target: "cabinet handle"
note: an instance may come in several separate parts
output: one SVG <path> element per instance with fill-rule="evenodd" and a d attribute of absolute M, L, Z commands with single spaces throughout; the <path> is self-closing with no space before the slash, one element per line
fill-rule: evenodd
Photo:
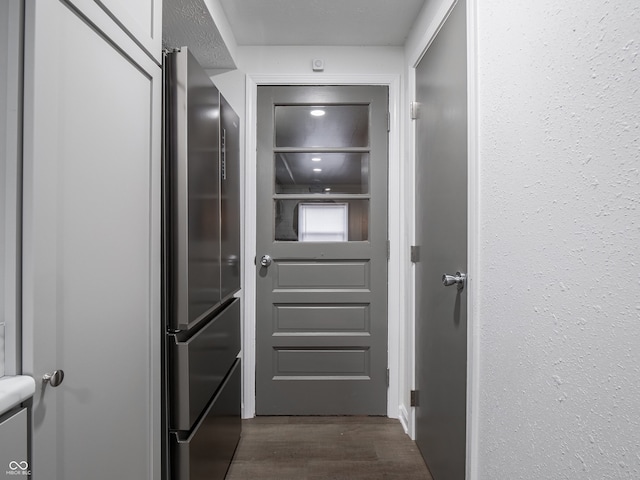
<path fill-rule="evenodd" d="M 227 179 L 226 164 L 226 129 L 222 128 L 221 143 L 221 176 L 222 180 L 226 180 Z"/>

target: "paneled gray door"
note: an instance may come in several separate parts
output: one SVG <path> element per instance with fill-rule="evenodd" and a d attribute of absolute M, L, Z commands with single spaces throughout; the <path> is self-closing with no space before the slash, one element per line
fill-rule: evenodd
<path fill-rule="evenodd" d="M 386 87 L 368 86 L 260 86 L 258 90 L 257 133 L 257 328 L 256 411 L 258 415 L 386 415 L 387 387 L 387 167 L 388 135 L 387 128 L 388 92 Z"/>
<path fill-rule="evenodd" d="M 459 1 L 416 69 L 417 100 L 419 104 L 419 118 L 417 122 L 416 208 L 417 216 L 416 234 L 421 258 L 416 267 L 416 381 L 419 394 L 419 405 L 417 409 L 417 443 L 435 480 L 461 480 L 465 478 L 466 439 L 467 301 L 466 288 L 459 290 L 456 285 L 443 286 L 442 274 L 466 273 L 467 255 L 467 107 L 465 2 Z"/>

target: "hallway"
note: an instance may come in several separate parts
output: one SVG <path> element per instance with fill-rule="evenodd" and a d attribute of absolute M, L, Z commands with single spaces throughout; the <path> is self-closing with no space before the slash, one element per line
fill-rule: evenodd
<path fill-rule="evenodd" d="M 387 479 L 428 480 L 432 479 L 415 444 L 405 433 L 397 420 L 383 417 L 259 417 L 243 421 L 242 437 L 226 480 L 318 480 L 322 479 L 365 480 Z"/>

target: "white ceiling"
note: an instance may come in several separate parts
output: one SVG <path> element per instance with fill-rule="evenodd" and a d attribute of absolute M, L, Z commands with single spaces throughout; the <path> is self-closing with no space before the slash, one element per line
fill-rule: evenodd
<path fill-rule="evenodd" d="M 236 39 L 238 45 L 296 45 L 307 46 L 311 45 L 364 46 L 403 46 L 414 21 L 426 0 L 220 0 Z"/>

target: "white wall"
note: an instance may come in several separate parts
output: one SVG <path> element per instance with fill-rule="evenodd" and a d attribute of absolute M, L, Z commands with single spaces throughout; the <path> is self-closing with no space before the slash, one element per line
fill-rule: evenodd
<path fill-rule="evenodd" d="M 245 73 L 239 70 L 225 71 L 221 73 L 214 70 L 208 70 L 207 72 L 213 82 L 237 114 L 243 119 L 245 107 L 245 81 L 246 77 Z"/>
<path fill-rule="evenodd" d="M 478 415 L 478 478 L 490 480 L 537 479 L 640 479 L 640 89 L 640 4 L 633 1 L 584 0 L 517 2 L 508 0 L 478 1 L 478 56 L 480 183 L 480 242 L 479 301 L 480 399 Z"/>
<path fill-rule="evenodd" d="M 403 49 L 398 47 L 305 47 L 301 46 L 289 47 L 238 47 L 237 67 L 250 75 L 307 75 L 314 74 L 319 76 L 326 75 L 396 74 L 401 74 L 403 67 Z M 324 72 L 312 72 L 312 59 L 323 59 L 325 65 Z"/>

